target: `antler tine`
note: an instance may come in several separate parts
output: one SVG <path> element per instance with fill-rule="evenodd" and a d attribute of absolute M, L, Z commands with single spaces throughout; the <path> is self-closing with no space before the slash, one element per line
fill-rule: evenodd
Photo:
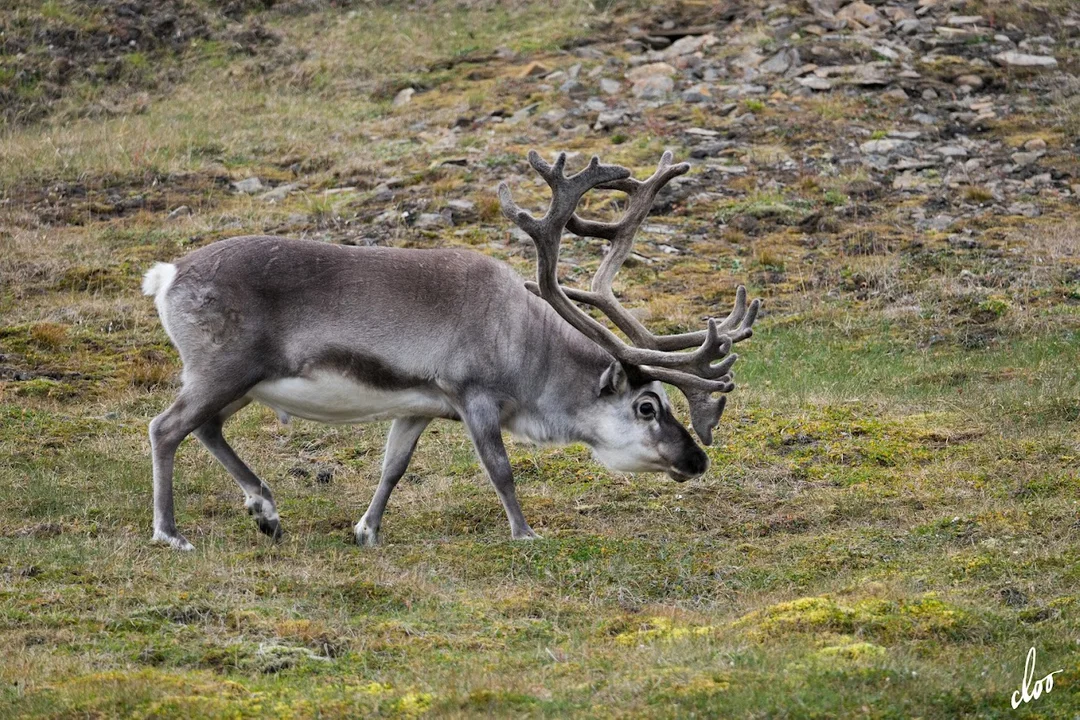
<path fill-rule="evenodd" d="M 634 180 L 626 168 L 603 164 L 594 156 L 586 169 L 568 178 L 564 173 L 566 155 L 559 153 L 554 164 L 549 164 L 534 151 L 529 153 L 529 162 L 552 189 L 552 200 L 544 217 L 538 220 L 516 205 L 505 182 L 498 187 L 503 213 L 531 236 L 536 244 L 538 261 L 537 283 L 528 288 L 543 297 L 565 320 L 624 364 L 636 366 L 646 378 L 677 386 L 690 401 L 692 425 L 703 442 L 710 444 L 714 427 L 723 410 L 725 400 L 713 398 L 714 394 L 730 392 L 734 387 L 730 370 L 738 356 L 730 353 L 732 344 L 749 336 L 759 305 L 756 299 L 747 310 L 744 288 L 738 290 L 735 308 L 721 324 L 710 318 L 705 331 L 657 338 L 619 304 L 611 288 L 613 278 L 629 254 L 636 231 L 647 216 L 658 190 L 674 177 L 689 171 L 689 164 L 672 165 L 672 153 L 665 152 L 654 174 L 644 181 Z M 565 227 L 577 234 L 611 239 L 612 249 L 599 268 L 588 292 L 564 288 L 558 283 L 557 264 L 562 232 Z M 599 187 L 620 190 L 629 194 L 629 207 L 617 223 L 601 223 L 583 220 L 574 214 L 580 199 L 589 189 Z M 593 305 L 606 314 L 637 346 L 629 346 L 611 331 L 574 304 L 574 300 Z M 682 350 L 699 344 L 693 352 L 672 352 L 668 349 Z"/>

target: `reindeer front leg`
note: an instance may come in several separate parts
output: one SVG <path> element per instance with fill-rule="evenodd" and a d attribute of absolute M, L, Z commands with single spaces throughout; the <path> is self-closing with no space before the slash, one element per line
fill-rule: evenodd
<path fill-rule="evenodd" d="M 423 417 L 398 418 L 393 421 L 388 434 L 383 463 L 381 479 L 369 507 L 361 519 L 356 525 L 354 531 L 357 543 L 362 546 L 375 546 L 378 542 L 378 535 L 387 502 L 397 483 L 406 471 L 420 436 L 431 421 L 431 418 Z"/>
<path fill-rule="evenodd" d="M 479 458 L 502 504 L 510 524 L 512 539 L 534 539 L 538 537 L 526 522 L 517 499 L 510 464 L 502 438 L 499 409 L 496 402 L 486 397 L 478 397 L 466 403 L 462 417 Z"/>

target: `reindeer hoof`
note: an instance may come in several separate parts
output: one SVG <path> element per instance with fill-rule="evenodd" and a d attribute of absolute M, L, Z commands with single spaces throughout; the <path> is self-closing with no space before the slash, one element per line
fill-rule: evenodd
<path fill-rule="evenodd" d="M 368 546 L 373 547 L 378 545 L 378 529 L 371 527 L 362 519 L 355 528 L 354 532 L 357 544 L 360 546 Z"/>
<path fill-rule="evenodd" d="M 542 539 L 541 536 L 537 535 L 531 528 L 527 527 L 522 530 L 512 532 L 512 540 L 529 540 Z"/>
<path fill-rule="evenodd" d="M 248 513 L 254 517 L 259 531 L 277 541 L 282 538 L 283 533 L 277 512 L 272 502 L 256 497 L 250 497 L 245 504 Z"/>
<path fill-rule="evenodd" d="M 184 551 L 190 551 L 194 550 L 194 546 L 175 530 L 171 534 L 161 530 L 155 530 L 151 541 L 158 544 L 166 544 L 177 550 Z"/>

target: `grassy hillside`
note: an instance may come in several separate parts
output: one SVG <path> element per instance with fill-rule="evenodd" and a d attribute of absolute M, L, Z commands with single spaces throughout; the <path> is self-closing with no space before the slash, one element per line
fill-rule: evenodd
<path fill-rule="evenodd" d="M 570 2 L 104 2 L 57 0 L 0 8 L 0 646 L 0 717 L 740 717 L 1075 717 L 1080 711 L 1080 215 L 1077 167 L 1079 14 L 1067 1 L 891 3 L 846 19 L 842 3 L 684 3 L 669 5 Z M 179 362 L 138 283 L 146 268 L 227 236 L 258 233 L 400 247 L 472 247 L 532 274 L 533 250 L 499 214 L 494 185 L 508 179 L 520 203 L 539 208 L 547 196 L 523 159 L 528 149 L 569 151 L 578 167 L 593 153 L 648 174 L 666 147 L 695 168 L 662 195 L 616 288 L 658 331 L 686 331 L 727 306 L 741 282 L 767 306 L 736 367 L 737 380 L 704 478 L 680 486 L 663 477 L 619 477 L 596 466 L 582 446 L 559 450 L 509 444 L 524 512 L 542 541 L 511 543 L 501 509 L 458 424 L 434 422 L 389 506 L 379 549 L 355 548 L 351 532 L 377 484 L 386 427 L 279 426 L 269 409 L 249 407 L 225 428 L 238 453 L 274 488 L 287 536 L 276 546 L 255 531 L 235 484 L 193 439 L 177 455 L 178 524 L 197 549 L 186 555 L 150 545 L 150 462 L 146 425 L 175 395 Z M 1052 693 L 1012 710 L 1030 647 L 1038 648 L 1037 677 L 1057 669 Z M 564 277 L 583 283 L 602 257 L 598 242 L 567 240 Z M 650 63 L 667 63 L 673 84 L 655 95 L 626 75 Z M 1011 64 L 1004 52 L 1055 59 L 1055 66 Z M 610 216 L 615 198 L 596 194 L 587 213 Z M 261 188 L 243 193 L 233 184 L 254 177 Z"/>

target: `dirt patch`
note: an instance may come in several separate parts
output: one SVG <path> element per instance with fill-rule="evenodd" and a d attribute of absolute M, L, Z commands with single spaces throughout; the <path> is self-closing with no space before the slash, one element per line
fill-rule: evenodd
<path fill-rule="evenodd" d="M 13 6 L 0 11 L 0 126 L 22 124 L 38 121 L 52 113 L 59 101 L 68 96 L 116 104 L 117 98 L 171 84 L 181 76 L 180 60 L 198 54 L 200 45 L 220 40 L 226 51 L 254 54 L 257 48 L 278 43 L 278 37 L 262 28 L 255 19 L 248 19 L 242 27 L 229 21 L 246 15 L 253 3 L 229 3 L 215 12 L 194 0 L 55 0 L 44 4 L 29 0 L 18 0 Z"/>
<path fill-rule="evenodd" d="M 82 225 L 93 221 L 125 216 L 142 211 L 153 212 L 170 212 L 184 205 L 193 210 L 204 210 L 211 207 L 228 192 L 228 177 L 198 173 L 177 173 L 172 174 L 154 174 L 117 178 L 113 177 L 89 178 L 74 182 L 63 182 L 41 186 L 27 186 L 13 189 L 7 193 L 8 204 L 22 210 L 42 225 L 55 225 L 59 224 Z"/>

